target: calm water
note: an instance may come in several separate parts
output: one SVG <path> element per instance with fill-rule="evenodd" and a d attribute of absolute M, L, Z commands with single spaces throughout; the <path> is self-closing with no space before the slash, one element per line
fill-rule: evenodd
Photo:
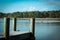
<path fill-rule="evenodd" d="M 35 28 L 35 34 L 36 40 L 60 40 L 60 23 L 57 22 L 60 22 L 59 20 L 36 20 L 35 23 L 36 21 L 35 25 L 36 23 Z M 22 31 L 20 32 L 25 31 L 29 31 L 30 27 L 29 29 L 30 25 L 30 20 L 17 20 L 17 31 Z M 0 33 L 4 32 L 4 19 L 0 18 Z M 11 19 L 10 21 L 10 31 L 12 31 L 12 30 L 13 26 L 12 28 L 13 24 Z M 52 23 L 52 22 L 56 22 L 57 23 Z"/>

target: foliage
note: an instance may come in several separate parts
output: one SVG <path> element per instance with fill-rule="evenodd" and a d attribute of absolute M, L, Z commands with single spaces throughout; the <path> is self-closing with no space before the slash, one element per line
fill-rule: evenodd
<path fill-rule="evenodd" d="M 41 12 L 39 11 L 35 11 L 23 12 L 16 12 L 5 14 L 1 12 L 0 11 L 0 16 L 3 15 L 5 15 L 7 17 L 14 17 L 18 18 L 16 17 L 23 18 L 33 18 L 31 17 L 38 18 L 60 18 L 60 10 L 56 10 L 58 11 L 45 11 Z"/>

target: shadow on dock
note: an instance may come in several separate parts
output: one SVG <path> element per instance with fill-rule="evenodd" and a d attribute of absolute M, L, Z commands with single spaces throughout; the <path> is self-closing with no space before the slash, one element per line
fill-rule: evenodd
<path fill-rule="evenodd" d="M 25 34 L 20 34 L 11 36 L 10 35 L 8 39 L 3 38 L 5 37 L 0 38 L 0 40 L 35 40 L 35 38 L 33 34 L 31 33 L 23 33 Z"/>

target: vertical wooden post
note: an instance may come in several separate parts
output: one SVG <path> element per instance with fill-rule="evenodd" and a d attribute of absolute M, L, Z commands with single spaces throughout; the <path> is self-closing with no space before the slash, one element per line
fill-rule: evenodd
<path fill-rule="evenodd" d="M 30 33 L 31 31 L 34 36 L 35 34 L 35 18 L 31 18 L 30 21 L 31 21 L 30 24 Z"/>
<path fill-rule="evenodd" d="M 13 18 L 13 31 L 16 31 L 16 18 Z"/>
<path fill-rule="evenodd" d="M 10 18 L 6 18 L 5 16 L 4 21 L 4 35 L 6 40 L 10 39 L 9 38 L 9 28 L 10 22 Z"/>

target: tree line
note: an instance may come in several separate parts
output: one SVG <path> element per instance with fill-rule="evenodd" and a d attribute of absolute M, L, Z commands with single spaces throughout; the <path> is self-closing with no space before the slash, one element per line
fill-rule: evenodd
<path fill-rule="evenodd" d="M 41 11 L 43 12 L 39 11 L 35 11 L 23 12 L 19 12 L 7 13 L 1 13 L 0 11 L 0 16 L 3 15 L 5 15 L 5 17 L 9 17 L 22 18 L 33 18 L 31 17 L 36 18 L 60 18 L 60 10 L 56 10 L 58 11 Z"/>

